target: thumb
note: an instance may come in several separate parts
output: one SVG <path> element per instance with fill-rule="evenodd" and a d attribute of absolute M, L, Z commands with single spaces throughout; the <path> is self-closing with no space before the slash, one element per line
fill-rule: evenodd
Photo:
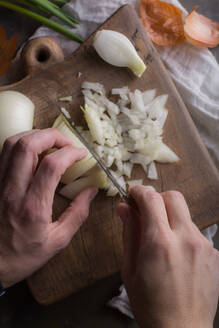
<path fill-rule="evenodd" d="M 138 219 L 137 215 L 136 218 L 134 214 L 131 209 L 130 206 L 124 203 L 120 203 L 117 208 L 117 211 L 122 220 L 123 224 L 123 241 L 124 251 L 123 266 L 122 270 L 123 280 L 126 280 L 126 277 L 133 274 L 134 270 L 135 272 L 138 250 L 138 235 L 139 237 L 138 228 Z"/>
<path fill-rule="evenodd" d="M 54 254 L 67 246 L 74 235 L 79 229 L 80 227 L 87 218 L 89 213 L 90 204 L 96 195 L 98 191 L 98 189 L 94 187 L 90 187 L 85 190 L 78 195 L 64 212 L 60 217 L 58 221 L 57 221 L 52 224 L 53 228 L 50 235 L 49 242 L 49 247 L 50 251 Z"/>

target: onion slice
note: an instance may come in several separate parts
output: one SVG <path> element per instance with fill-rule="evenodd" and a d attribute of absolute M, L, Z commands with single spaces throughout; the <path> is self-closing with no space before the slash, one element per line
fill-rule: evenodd
<path fill-rule="evenodd" d="M 198 6 L 195 6 L 189 15 L 186 17 L 184 27 L 185 36 L 188 42 L 196 46 L 203 47 L 208 47 L 212 48 L 217 46 L 218 44 L 219 46 L 219 22 L 214 21 L 196 12 L 195 10 Z"/>
<path fill-rule="evenodd" d="M 93 186 L 102 189 L 106 188 L 107 182 L 107 177 L 105 173 L 102 170 L 98 169 L 97 172 L 92 174 L 92 175 L 85 177 L 83 177 L 68 184 L 61 189 L 59 193 L 65 197 L 71 200 L 73 200 L 77 194 L 81 192 L 85 189 Z"/>

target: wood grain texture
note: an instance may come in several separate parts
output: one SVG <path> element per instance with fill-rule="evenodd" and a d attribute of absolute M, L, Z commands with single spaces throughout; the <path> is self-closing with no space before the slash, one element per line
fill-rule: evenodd
<path fill-rule="evenodd" d="M 112 67 L 100 59 L 92 47 L 93 35 L 74 53 L 62 62 L 28 77 L 21 82 L 14 85 L 10 88 L 25 93 L 36 104 L 35 127 L 42 128 L 50 127 L 58 113 L 59 97 L 69 95 L 73 95 L 73 103 L 65 106 L 71 111 L 74 121 L 80 124 L 85 124 L 79 107 L 83 102 L 80 86 L 84 80 L 103 83 L 108 91 L 114 87 L 121 87 L 127 84 L 132 91 L 137 88 L 141 90 L 156 88 L 159 94 L 169 93 L 168 104 L 169 113 L 164 132 L 164 141 L 178 154 L 181 159 L 179 163 L 158 165 L 159 179 L 154 182 L 147 180 L 140 168 L 135 168 L 133 178 L 144 177 L 144 182 L 153 185 L 159 191 L 174 189 L 181 191 L 187 200 L 194 221 L 201 229 L 219 220 L 219 175 L 204 146 L 187 110 L 174 85 L 146 34 L 132 6 L 124 6 L 105 23 L 100 29 L 111 29 L 124 33 L 134 44 L 138 52 L 147 64 L 148 68 L 142 78 L 138 79 L 127 69 Z M 120 221 L 117 217 L 115 209 L 118 199 L 106 198 L 102 191 L 91 206 L 90 217 L 73 239 L 70 245 L 28 280 L 29 287 L 37 301 L 42 304 L 49 304 L 56 301 L 93 283 L 97 280 L 113 273 L 120 269 L 122 258 L 122 229 Z M 54 201 L 54 218 L 55 220 L 69 203 L 63 198 L 56 194 Z M 83 73 L 78 79 L 78 72 Z"/>

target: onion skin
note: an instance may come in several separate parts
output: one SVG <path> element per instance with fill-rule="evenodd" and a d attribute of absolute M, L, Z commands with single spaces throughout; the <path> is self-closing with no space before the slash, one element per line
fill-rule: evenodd
<path fill-rule="evenodd" d="M 216 47 L 219 43 L 219 22 L 212 21 L 212 20 L 196 12 L 195 10 L 198 6 L 194 7 L 190 14 L 186 17 L 184 27 L 185 37 L 187 41 L 195 46 L 206 48 L 211 48 Z"/>
<path fill-rule="evenodd" d="M 26 131 L 32 130 L 33 126 L 34 111 L 35 107 L 32 101 L 22 93 L 14 91 L 2 91 L 0 94 L 0 152 L 1 152 L 5 140 L 10 137 L 16 134 Z"/>
<path fill-rule="evenodd" d="M 162 46 L 170 46 L 179 44 L 185 40 L 183 27 L 182 12 L 181 10 L 172 4 L 157 0 L 141 0 L 140 5 L 140 15 L 142 23 L 147 31 L 150 38 L 155 44 Z"/>

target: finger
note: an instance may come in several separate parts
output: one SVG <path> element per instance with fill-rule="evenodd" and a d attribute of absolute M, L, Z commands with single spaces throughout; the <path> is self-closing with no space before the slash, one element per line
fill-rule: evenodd
<path fill-rule="evenodd" d="M 65 247 L 66 247 L 74 235 L 79 229 L 82 224 L 87 218 L 89 214 L 90 203 L 94 198 L 98 192 L 97 188 L 92 187 L 87 189 L 80 193 L 60 217 L 59 220 L 51 224 L 51 231 L 49 239 L 49 249 L 52 254 L 56 253 Z"/>
<path fill-rule="evenodd" d="M 13 147 L 11 155 L 10 164 L 8 168 L 7 175 L 7 184 L 13 184 L 14 188 L 15 189 L 19 190 L 19 193 L 25 193 L 29 185 L 38 162 L 38 155 L 47 150 L 53 147 L 60 148 L 71 144 L 72 143 L 54 128 L 48 129 L 35 131 L 31 134 L 26 135 L 19 138 L 16 143 Z"/>
<path fill-rule="evenodd" d="M 186 202 L 185 199 L 181 193 L 177 191 L 169 191 L 161 194 L 162 197 L 164 201 L 168 218 L 170 226 L 172 230 L 180 229 L 183 227 L 188 226 L 188 223 L 191 227 L 192 223 L 192 222 L 189 210 Z"/>
<path fill-rule="evenodd" d="M 16 143 L 20 138 L 34 133 L 37 130 L 33 130 L 29 131 L 26 131 L 18 134 L 11 137 L 7 138 L 3 145 L 3 148 L 0 157 L 0 180 L 1 182 L 4 176 L 7 171 L 8 164 L 11 154 L 13 148 Z"/>
<path fill-rule="evenodd" d="M 131 210 L 130 206 L 124 203 L 120 203 L 117 208 L 117 212 L 121 219 L 123 223 L 123 241 L 124 251 L 123 266 L 122 270 L 123 274 L 123 279 L 126 279 L 126 277 L 132 275 L 134 272 L 136 267 L 138 251 L 139 247 L 139 240 L 140 240 L 139 236 L 138 217 L 134 216 L 132 211 Z"/>
<path fill-rule="evenodd" d="M 141 226 L 142 236 L 147 233 L 151 232 L 156 231 L 158 226 L 162 226 L 168 229 L 170 229 L 164 202 L 160 194 L 150 188 L 148 188 L 145 186 L 134 186 L 130 188 L 130 195 L 133 197 L 137 204 L 140 212 L 140 222 Z"/>
<path fill-rule="evenodd" d="M 87 152 L 84 148 L 75 148 L 71 146 L 73 145 L 68 145 L 44 157 L 44 158 L 41 162 L 39 167 L 32 181 L 29 191 L 32 194 L 34 194 L 41 199 L 44 204 L 51 204 L 53 200 L 55 191 L 58 184 L 62 175 L 70 165 L 71 165 L 75 162 L 80 160 L 86 156 Z"/>

